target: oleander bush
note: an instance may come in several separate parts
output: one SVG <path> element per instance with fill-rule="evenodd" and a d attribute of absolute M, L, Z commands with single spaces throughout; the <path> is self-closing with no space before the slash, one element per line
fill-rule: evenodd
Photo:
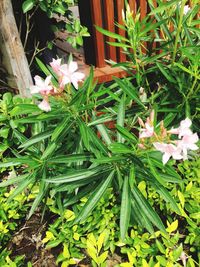
<path fill-rule="evenodd" d="M 99 31 L 116 39 L 111 45 L 121 47 L 130 58 L 129 62 L 114 64 L 125 69 L 131 75 L 124 79 L 114 78 L 112 83 L 99 85 L 94 80 L 92 67 L 88 77 L 78 71 L 78 65 L 70 56 L 67 63 L 61 58 L 54 59 L 47 67 L 37 58 L 37 64 L 45 75 L 44 79 L 37 75 L 34 78 L 36 84 L 29 88 L 34 98 L 23 100 L 5 93 L 0 103 L 0 133 L 1 171 L 2 177 L 0 187 L 5 193 L 6 188 L 11 191 L 5 195 L 0 196 L 3 200 L 2 237 L 6 242 L 9 237 L 10 223 L 5 211 L 20 219 L 17 210 L 27 213 L 28 220 L 39 210 L 44 216 L 48 212 L 54 215 L 40 244 L 43 248 L 59 251 L 56 264 L 63 267 L 77 264 L 85 258 L 90 258 L 91 266 L 107 266 L 109 261 L 115 262 L 115 266 L 198 266 L 199 262 L 198 246 L 199 240 L 199 136 L 199 62 L 199 32 L 197 15 L 199 4 L 193 0 L 193 7 L 186 6 L 186 1 L 169 1 L 165 3 L 158 1 L 158 7 L 153 9 L 153 3 L 149 1 L 152 10 L 149 16 L 141 21 L 138 13 L 134 18 L 128 5 L 124 14 L 124 26 L 117 25 L 127 31 L 126 38 L 97 27 Z M 23 208 L 19 202 L 13 212 L 11 203 L 23 195 Z M 152 43 L 159 42 L 158 46 L 152 46 L 144 53 L 144 42 Z M 8 251 L 3 250 L 2 255 L 4 262 L 7 255 L 7 265 L 9 260 Z M 10 195 L 5 203 L 4 197 Z M 29 206 L 28 213 L 25 203 Z"/>

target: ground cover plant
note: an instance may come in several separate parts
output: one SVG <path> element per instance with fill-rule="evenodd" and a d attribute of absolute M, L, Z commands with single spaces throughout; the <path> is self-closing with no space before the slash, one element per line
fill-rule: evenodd
<path fill-rule="evenodd" d="M 92 68 L 88 78 L 79 72 L 77 64 L 70 56 L 68 63 L 59 58 L 55 59 L 47 66 L 37 59 L 38 65 L 46 77 L 35 76 L 35 85 L 30 87 L 34 100 L 14 100 L 10 94 L 4 95 L 1 104 L 1 123 L 2 129 L 0 133 L 2 145 L 0 166 L 5 177 L 0 184 L 1 188 L 15 186 L 9 195 L 8 201 L 13 201 L 25 191 L 28 196 L 36 187 L 37 190 L 27 216 L 30 220 L 40 207 L 44 216 L 47 209 L 56 215 L 41 242 L 48 248 L 58 247 L 60 252 L 56 263 L 65 266 L 74 264 L 84 258 L 84 253 L 90 256 L 92 266 L 106 266 L 111 256 L 117 253 L 115 266 L 195 266 L 199 261 L 198 249 L 199 231 L 199 200 L 198 196 L 199 168 L 198 134 L 199 102 L 199 34 L 196 16 L 198 11 L 196 7 L 184 11 L 186 1 L 182 1 L 180 6 L 175 5 L 179 1 L 172 1 L 165 4 L 159 2 L 157 9 L 153 9 L 151 14 L 140 23 L 138 14 L 134 19 L 128 6 L 124 16 L 124 29 L 128 31 L 126 40 L 103 29 L 97 28 L 103 33 L 115 38 L 119 41 L 111 44 L 124 48 L 131 61 L 118 64 L 127 70 L 132 75 L 124 79 L 115 78 L 111 85 L 97 85 L 94 81 Z M 144 43 L 152 39 L 162 44 L 157 50 L 148 50 L 149 54 L 141 52 Z M 158 22 L 153 24 L 151 18 L 153 14 Z M 12 169 L 13 175 L 8 178 L 8 174 Z M 136 66 L 136 72 L 133 76 L 133 66 Z M 174 32 L 168 31 L 173 24 Z M 6 234 L 2 225 L 2 233 Z M 156 54 L 162 48 L 162 53 Z M 162 32 L 161 38 L 158 30 Z M 180 24 L 184 25 L 182 30 Z"/>

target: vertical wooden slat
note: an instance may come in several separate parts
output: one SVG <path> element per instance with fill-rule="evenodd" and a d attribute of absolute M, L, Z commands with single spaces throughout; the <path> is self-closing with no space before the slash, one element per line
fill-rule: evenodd
<path fill-rule="evenodd" d="M 145 0 L 140 0 L 140 9 L 141 19 L 142 19 L 146 16 L 147 10 L 147 1 Z"/>
<path fill-rule="evenodd" d="M 129 5 L 132 12 L 133 10 L 133 16 L 135 16 L 137 11 L 137 5 L 136 0 L 129 0 Z"/>
<path fill-rule="evenodd" d="M 3 55 L 3 64 L 6 68 L 8 72 L 8 82 L 11 87 L 18 89 L 21 96 L 26 97 L 30 97 L 30 90 L 28 89 L 32 83 L 32 79 L 29 68 L 27 60 L 20 38 L 13 12 L 11 0 L 1 0 L 0 3 L 0 49 Z"/>
<path fill-rule="evenodd" d="M 114 21 L 115 23 L 114 14 L 114 4 L 113 0 L 104 0 L 105 2 L 104 8 L 105 20 L 105 25 L 106 29 L 112 32 L 115 32 L 115 28 Z M 113 60 L 113 61 L 117 61 L 116 51 L 116 47 L 112 46 L 108 44 L 106 44 L 106 46 L 107 58 Z M 109 42 L 113 42 L 116 40 L 110 37 L 106 37 L 106 41 Z"/>
<path fill-rule="evenodd" d="M 123 24 L 122 14 L 122 10 L 124 10 L 124 0 L 117 0 L 116 3 L 117 14 L 118 22 L 119 24 Z M 119 48 L 121 49 L 118 49 L 118 60 L 119 62 L 123 62 L 126 61 L 126 55 L 124 54 L 123 49 Z M 118 29 L 118 34 L 122 35 L 120 36 L 125 36 L 125 31 L 123 29 L 119 28 Z"/>
<path fill-rule="evenodd" d="M 95 25 L 97 25 L 101 27 L 103 26 L 102 19 L 102 10 L 101 1 L 99 0 L 91 0 L 91 7 L 92 19 L 94 27 L 94 34 L 95 44 L 96 62 L 96 66 L 99 67 L 104 67 L 105 65 L 105 59 L 104 42 L 104 38 L 102 34 L 95 29 Z"/>

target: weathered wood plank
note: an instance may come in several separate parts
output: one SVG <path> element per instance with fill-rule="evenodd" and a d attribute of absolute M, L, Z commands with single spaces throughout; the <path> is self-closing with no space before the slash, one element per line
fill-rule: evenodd
<path fill-rule="evenodd" d="M 26 97 L 30 96 L 30 92 L 28 88 L 29 88 L 32 83 L 32 79 L 29 68 L 27 60 L 20 38 L 13 13 L 13 9 L 12 7 L 11 0 L 1 0 L 0 3 L 0 49 L 3 55 L 3 62 L 2 62 L 4 66 L 7 70 L 9 76 L 8 78 L 8 82 L 11 87 L 16 88 L 19 92 L 21 96 Z"/>

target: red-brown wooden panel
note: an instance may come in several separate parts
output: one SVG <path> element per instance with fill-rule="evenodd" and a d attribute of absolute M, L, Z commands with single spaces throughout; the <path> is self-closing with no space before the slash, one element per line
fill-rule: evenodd
<path fill-rule="evenodd" d="M 147 0 L 140 0 L 140 16 L 142 20 L 146 15 L 147 13 Z"/>
<path fill-rule="evenodd" d="M 104 43 L 104 39 L 103 35 L 94 28 L 95 45 L 96 51 L 96 66 L 101 67 L 105 66 L 105 58 Z M 102 10 L 101 1 L 99 0 L 91 0 L 91 9 L 93 22 L 94 26 L 97 25 L 101 27 L 103 27 L 102 18 Z"/>
<path fill-rule="evenodd" d="M 115 28 L 114 21 L 115 23 L 114 12 L 114 1 L 112 0 L 103 0 L 105 1 L 104 6 L 105 21 L 105 25 L 106 29 L 112 32 L 115 32 Z M 116 49 L 117 48 L 108 44 L 106 44 L 106 54 L 107 58 L 113 60 L 113 61 L 117 61 Z M 109 42 L 113 42 L 116 40 L 110 37 L 106 37 L 106 41 Z"/>
<path fill-rule="evenodd" d="M 137 4 L 136 0 L 129 0 L 129 5 L 132 12 L 133 10 L 133 15 L 135 15 L 137 11 Z"/>
<path fill-rule="evenodd" d="M 123 25 L 122 12 L 123 9 L 124 11 L 124 0 L 116 0 L 116 4 L 117 16 L 117 22 L 122 25 Z M 125 62 L 126 60 L 126 56 L 123 51 L 124 50 L 120 48 L 119 50 L 118 48 L 118 61 L 121 62 Z M 125 36 L 125 31 L 123 29 L 119 28 L 118 29 L 118 34 L 122 35 L 120 36 Z"/>

